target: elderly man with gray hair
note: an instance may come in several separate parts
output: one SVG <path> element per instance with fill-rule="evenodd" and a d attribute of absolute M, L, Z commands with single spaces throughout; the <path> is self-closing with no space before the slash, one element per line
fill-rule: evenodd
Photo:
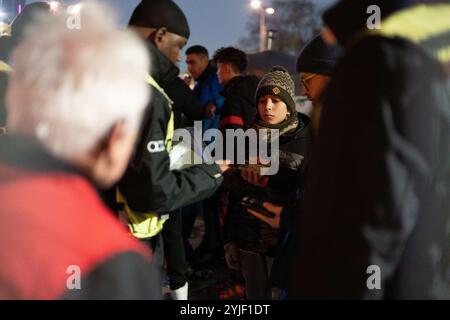
<path fill-rule="evenodd" d="M 149 68 L 149 58 L 145 47 L 138 38 L 129 31 L 118 30 L 109 8 L 91 3 L 83 3 L 81 14 L 82 29 L 66 28 L 67 17 L 61 16 L 36 20 L 12 55 L 13 72 L 7 92 L 8 135 L 0 137 L 0 241 L 2 245 L 0 252 L 0 299 L 149 299 L 160 298 L 160 278 L 150 262 L 150 252 L 129 235 L 102 202 L 95 191 L 95 187 L 109 187 L 121 177 L 131 155 L 143 113 L 151 95 L 143 75 Z"/>

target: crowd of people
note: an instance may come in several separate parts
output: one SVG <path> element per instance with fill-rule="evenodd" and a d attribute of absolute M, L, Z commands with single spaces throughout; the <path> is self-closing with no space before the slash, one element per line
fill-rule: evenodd
<path fill-rule="evenodd" d="M 210 264 L 223 260 L 233 277 L 242 278 L 248 300 L 296 299 L 450 299 L 450 85 L 450 1 L 444 0 L 340 0 L 323 13 L 324 30 L 299 49 L 295 76 L 288 73 L 289 66 L 274 66 L 260 78 L 249 73 L 247 53 L 235 47 L 221 47 L 211 56 L 203 45 L 194 45 L 184 50 L 189 76 L 183 78 L 177 66 L 190 36 L 189 20 L 173 0 L 142 0 L 133 11 L 127 29 L 119 28 L 112 8 L 89 0 L 80 6 L 81 28 L 67 28 L 68 13 L 56 10 L 44 1 L 27 5 L 11 26 L 11 34 L 0 39 L 0 299 L 163 299 L 162 289 L 167 279 L 170 299 L 188 300 L 190 280 L 204 277 Z M 220 159 L 174 168 L 173 151 L 180 142 L 175 139 L 177 129 L 192 127 L 200 120 L 202 132 L 215 132 L 204 146 L 213 146 Z M 203 217 L 205 232 L 200 246 L 195 249 L 189 239 L 198 216 Z M 380 8 L 381 28 L 368 28 L 367 8 L 373 4 Z M 314 109 L 309 116 L 298 111 L 297 91 L 311 100 Z M 268 160 L 277 162 L 277 171 L 267 174 Z M 301 85 L 297 89 L 293 77 L 298 77 Z"/>

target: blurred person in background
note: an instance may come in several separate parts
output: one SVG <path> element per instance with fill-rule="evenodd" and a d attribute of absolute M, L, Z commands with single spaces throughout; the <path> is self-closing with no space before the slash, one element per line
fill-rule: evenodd
<path fill-rule="evenodd" d="M 220 238 L 220 229 L 219 212 L 221 203 L 220 198 L 222 194 L 219 190 L 213 196 L 200 203 L 195 204 L 183 209 L 183 217 L 186 223 L 183 223 L 185 244 L 192 265 L 197 267 L 206 266 L 215 260 L 223 257 L 222 242 Z M 194 91 L 196 95 L 201 102 L 203 113 L 202 126 L 203 134 L 209 129 L 218 129 L 220 125 L 220 114 L 224 102 L 223 91 L 223 87 L 219 82 L 217 74 L 217 69 L 210 60 L 208 50 L 199 44 L 186 49 L 186 63 L 189 71 L 195 81 L 195 86 Z M 195 252 L 187 239 L 192 230 L 196 216 L 203 213 L 205 228 L 205 233 L 202 242 Z"/>
<path fill-rule="evenodd" d="M 449 237 L 448 232 L 450 197 L 450 102 L 449 89 L 450 5 L 448 1 L 420 0 L 343 0 L 324 13 L 324 21 L 327 27 L 323 35 L 328 43 L 338 42 L 347 51 L 336 67 L 324 102 L 317 142 L 314 147 L 299 225 L 298 263 L 294 268 L 297 276 L 291 280 L 298 287 L 294 298 L 412 299 L 437 299 L 448 298 Z M 372 5 L 378 5 L 381 21 L 380 28 L 369 30 L 367 9 Z"/>
<path fill-rule="evenodd" d="M 186 49 L 186 63 L 190 73 L 196 82 L 194 90 L 197 96 L 200 100 L 204 109 L 204 118 L 202 124 L 203 132 L 211 128 L 219 129 L 220 119 L 220 114 L 224 101 L 224 97 L 221 95 L 223 88 L 219 81 L 217 74 L 217 68 L 213 66 L 209 59 L 209 54 L 206 48 L 200 45 L 196 45 Z"/>
<path fill-rule="evenodd" d="M 45 2 L 37 2 L 25 6 L 21 13 L 14 19 L 11 25 L 11 36 L 4 36 L 0 37 L 0 135 L 5 134 L 6 132 L 6 115 L 5 97 L 9 74 L 13 71 L 9 64 L 10 54 L 15 46 L 19 43 L 23 36 L 28 23 L 31 21 L 33 16 L 38 13 L 43 14 L 50 15 L 51 13 L 49 4 Z"/>

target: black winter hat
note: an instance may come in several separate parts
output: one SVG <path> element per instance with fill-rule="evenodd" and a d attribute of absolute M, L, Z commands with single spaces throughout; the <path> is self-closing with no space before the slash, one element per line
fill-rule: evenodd
<path fill-rule="evenodd" d="M 338 60 L 341 56 L 343 52 L 339 46 L 335 45 L 331 46 L 326 44 L 320 35 L 318 35 L 305 46 L 300 53 L 297 59 L 297 72 L 302 72 L 319 74 L 326 75 L 332 75 L 335 67 Z"/>
<path fill-rule="evenodd" d="M 295 85 L 293 80 L 290 75 L 286 69 L 280 66 L 274 66 L 270 72 L 263 76 L 261 80 L 258 85 L 256 93 L 256 104 L 258 105 L 260 98 L 265 95 L 271 95 L 279 97 L 287 106 L 291 112 L 291 114 L 296 114 L 296 105 L 294 100 L 295 92 Z"/>
<path fill-rule="evenodd" d="M 324 23 L 328 26 L 335 35 L 339 42 L 343 46 L 347 46 L 352 38 L 359 32 L 366 30 L 367 19 L 369 18 L 369 14 L 367 12 L 367 8 L 372 5 L 376 5 L 380 7 L 381 19 L 382 21 L 392 14 L 402 9 L 419 4 L 425 4 L 444 3 L 450 0 L 341 0 L 325 12 L 323 16 Z"/>
<path fill-rule="evenodd" d="M 181 36 L 188 39 L 190 35 L 190 29 L 186 18 L 182 10 L 171 0 L 143 0 L 134 10 L 130 19 L 129 24 L 131 26 L 150 28 L 156 28 L 156 29 L 164 27 L 170 32 Z"/>

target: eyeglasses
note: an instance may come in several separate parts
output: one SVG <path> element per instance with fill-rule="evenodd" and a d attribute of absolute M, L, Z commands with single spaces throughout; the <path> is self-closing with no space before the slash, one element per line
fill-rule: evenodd
<path fill-rule="evenodd" d="M 301 82 L 303 87 L 307 90 L 309 90 L 309 81 L 316 76 L 316 74 L 306 73 L 302 73 L 300 77 Z"/>

